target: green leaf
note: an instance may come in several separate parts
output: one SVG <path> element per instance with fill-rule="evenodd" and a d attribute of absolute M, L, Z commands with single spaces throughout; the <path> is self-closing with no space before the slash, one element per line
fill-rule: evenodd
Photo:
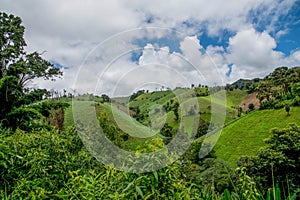
<path fill-rule="evenodd" d="M 136 190 L 141 197 L 143 198 L 144 196 L 142 191 L 139 186 L 136 186 Z"/>
<path fill-rule="evenodd" d="M 134 183 L 134 181 L 130 182 L 127 186 L 122 192 L 124 192 L 128 190 Z"/>
<path fill-rule="evenodd" d="M 225 189 L 224 193 L 223 200 L 231 200 L 232 198 L 228 189 Z"/>
<path fill-rule="evenodd" d="M 155 177 L 156 181 L 158 181 L 158 176 L 157 171 L 154 171 L 153 173 Z"/>

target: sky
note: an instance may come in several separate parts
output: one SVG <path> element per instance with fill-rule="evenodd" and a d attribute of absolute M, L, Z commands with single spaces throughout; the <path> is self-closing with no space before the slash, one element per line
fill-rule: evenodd
<path fill-rule="evenodd" d="M 188 0 L 158 1 L 132 0 L 128 1 L 120 0 L 88 0 L 84 1 L 78 0 L 0 0 L 0 11 L 13 14 L 22 18 L 25 28 L 26 51 L 31 52 L 35 51 L 44 52 L 42 56 L 64 71 L 64 77 L 54 82 L 36 80 L 31 84 L 36 87 L 76 90 L 80 93 L 87 92 L 100 94 L 105 93 L 111 96 L 117 96 L 128 95 L 140 89 L 148 89 L 186 87 L 192 84 L 213 85 L 224 85 L 235 81 L 241 78 L 249 79 L 257 77 L 264 77 L 277 67 L 284 66 L 300 66 L 300 0 L 248 0 L 238 1 L 210 0 Z"/>

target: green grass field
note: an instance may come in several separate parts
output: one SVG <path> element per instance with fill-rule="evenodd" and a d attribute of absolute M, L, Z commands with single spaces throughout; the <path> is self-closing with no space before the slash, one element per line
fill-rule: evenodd
<path fill-rule="evenodd" d="M 212 102 L 213 100 L 213 107 L 217 110 L 221 110 L 225 105 L 226 109 L 226 113 L 220 113 L 214 112 L 214 116 L 216 117 L 217 121 L 221 121 L 225 116 L 225 124 L 233 120 L 237 117 L 237 110 L 232 107 L 237 107 L 246 95 L 246 91 L 236 90 L 232 91 L 226 91 L 226 106 L 225 101 L 219 100 L 223 98 L 218 98 L 219 93 L 216 94 L 216 98 L 211 98 L 211 96 L 202 97 L 198 97 L 199 112 L 201 112 L 200 117 L 206 121 L 210 121 L 212 114 L 211 115 Z M 181 93 L 183 94 L 189 91 L 189 89 L 177 89 L 174 91 L 159 91 L 148 93 L 143 94 L 139 96 L 133 101 L 129 102 L 129 106 L 135 107 L 138 106 L 143 114 L 150 111 L 151 107 L 157 104 L 163 105 L 164 104 L 172 99 L 176 100 L 175 93 L 179 94 Z M 72 105 L 65 111 L 65 121 L 64 123 L 65 127 L 69 126 L 74 124 L 73 119 L 72 109 Z M 173 127 L 175 120 L 175 116 L 172 110 L 166 114 L 166 123 L 170 123 Z M 83 106 L 85 101 L 75 101 L 75 104 L 80 112 L 86 112 Z M 125 104 L 129 97 L 118 97 L 112 99 L 120 104 Z M 133 120 L 120 120 L 122 121 L 131 122 Z M 124 115 L 124 112 L 119 114 Z M 108 108 L 106 111 L 110 111 Z M 113 117 L 112 115 L 109 116 Z"/>
<path fill-rule="evenodd" d="M 240 156 L 249 155 L 256 155 L 259 149 L 265 146 L 264 139 L 265 139 L 271 136 L 270 129 L 277 127 L 282 128 L 286 127 L 290 123 L 300 123 L 300 107 L 292 107 L 290 113 L 289 117 L 284 109 L 276 110 L 268 110 L 256 111 L 251 113 L 237 121 L 229 125 L 223 129 L 220 137 L 217 143 L 214 148 L 216 152 L 217 157 L 226 160 L 234 166 L 236 166 L 236 162 Z"/>
<path fill-rule="evenodd" d="M 226 107 L 225 123 L 230 124 L 223 129 L 217 143 L 214 148 L 218 157 L 227 161 L 236 167 L 236 162 L 240 156 L 249 155 L 255 155 L 259 149 L 265 146 L 264 139 L 265 139 L 271 136 L 270 129 L 275 127 L 284 128 L 290 123 L 300 123 L 300 107 L 293 107 L 290 112 L 290 116 L 287 115 L 284 109 L 278 110 L 269 110 L 255 111 L 235 121 L 237 113 L 236 108 L 246 95 L 245 91 L 235 90 L 226 92 L 226 105 L 216 97 L 213 101 L 214 105 L 217 110 Z M 117 108 L 119 104 L 115 104 L 113 107 L 108 103 L 96 105 L 96 112 L 103 109 L 113 121 L 119 121 L 115 125 L 119 126 L 132 136 L 124 145 L 130 147 L 126 149 L 134 149 L 135 145 L 142 145 L 148 138 L 151 139 L 156 134 L 152 131 L 149 131 L 149 127 L 142 125 L 122 110 Z M 140 96 L 134 101 L 130 103 L 130 106 L 139 106 L 142 112 L 148 112 L 149 108 L 156 104 L 163 104 L 171 99 L 175 98 L 174 92 L 169 91 L 146 93 Z M 197 97 L 199 108 L 201 112 L 200 117 L 210 122 L 212 116 L 211 111 L 211 96 L 205 97 Z M 157 121 L 169 123 L 172 127 L 177 128 L 179 124 L 175 121 L 175 116 L 172 110 L 164 116 L 157 117 Z M 89 101 L 74 101 L 73 103 L 77 108 L 77 112 L 86 112 L 87 108 L 91 110 L 93 102 Z M 72 105 L 65 111 L 65 126 L 69 126 L 74 124 L 72 110 Z M 215 113 L 215 117 L 220 119 L 224 117 L 222 113 L 221 114 Z M 187 121 L 183 123 L 189 130 L 189 121 L 187 117 Z M 218 134 L 216 134 L 209 139 L 215 140 Z M 158 133 L 158 137 L 164 137 L 159 134 Z M 112 113 L 112 108 L 114 112 L 114 116 Z"/>

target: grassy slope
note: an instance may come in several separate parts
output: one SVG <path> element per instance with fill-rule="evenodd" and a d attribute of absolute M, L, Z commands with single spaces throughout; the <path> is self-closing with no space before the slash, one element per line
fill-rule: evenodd
<path fill-rule="evenodd" d="M 229 162 L 234 166 L 239 157 L 243 155 L 255 155 L 257 151 L 265 145 L 263 140 L 271 136 L 270 129 L 275 127 L 284 128 L 290 123 L 300 123 L 300 107 L 291 108 L 291 116 L 287 116 L 284 109 L 278 110 L 270 110 L 256 111 L 225 127 L 215 147 L 216 155 L 221 158 Z M 139 105 L 144 108 L 142 110 L 149 108 L 149 105 L 166 102 L 174 97 L 172 93 L 162 92 L 158 92 L 151 94 L 152 93 L 141 95 L 133 104 Z M 227 111 L 227 117 L 226 122 L 230 121 L 235 114 L 236 109 L 231 108 L 238 106 L 238 105 L 246 95 L 245 91 L 237 91 L 229 91 L 227 94 L 227 101 L 226 105 Z M 200 97 L 198 98 L 200 110 L 208 112 L 205 114 L 201 114 L 201 117 L 206 117 L 208 121 L 210 117 L 209 109 L 206 108 L 210 105 L 210 97 Z M 148 139 L 131 138 L 125 145 L 132 149 L 137 145 L 141 145 Z M 70 107 L 66 110 L 65 117 L 65 125 L 68 126 L 73 124 L 72 108 Z M 121 121 L 123 120 L 125 124 L 128 123 L 129 116 L 124 113 L 120 113 Z M 167 121 L 173 123 L 174 114 L 171 112 L 168 113 Z M 110 106 L 106 105 L 101 105 L 100 107 L 109 113 Z M 80 106 L 86 103 L 77 100 L 77 105 Z"/>
<path fill-rule="evenodd" d="M 263 141 L 267 138 L 271 136 L 270 129 L 277 127 L 282 128 L 286 127 L 290 123 L 300 123 L 300 107 L 295 107 L 291 109 L 291 115 L 288 117 L 284 109 L 278 110 L 270 110 L 256 111 L 250 114 L 231 124 L 224 128 L 218 141 L 214 149 L 215 149 L 217 157 L 219 157 L 229 162 L 234 166 L 236 165 L 236 162 L 240 156 L 245 155 L 255 155 L 259 149 L 265 145 Z"/>
<path fill-rule="evenodd" d="M 227 123 L 231 121 L 237 117 L 237 108 L 242 100 L 246 97 L 247 93 L 246 91 L 239 90 L 236 90 L 232 91 L 227 91 L 226 94 L 226 110 L 225 123 Z M 201 118 L 205 120 L 210 121 L 211 115 L 209 110 L 208 107 L 211 107 L 211 102 L 212 100 L 210 96 L 205 96 L 207 97 L 199 97 L 198 100 L 199 104 L 199 108 L 202 114 L 201 113 Z M 219 94 L 217 93 L 216 98 L 212 99 L 214 100 L 214 104 L 216 108 L 224 106 L 225 101 L 222 101 L 222 98 L 217 98 Z M 217 117 L 221 118 L 224 116 L 218 116 Z"/>
<path fill-rule="evenodd" d="M 64 126 L 65 127 L 72 126 L 74 124 L 72 110 L 72 103 L 70 103 L 70 105 L 65 111 Z"/>
<path fill-rule="evenodd" d="M 147 93 L 141 95 L 137 97 L 135 101 L 130 102 L 130 106 L 139 106 L 142 113 L 143 112 L 149 112 L 149 108 L 155 104 L 159 104 L 163 105 L 170 100 L 176 98 L 172 91 L 159 91 L 155 92 Z M 237 113 L 236 109 L 231 108 L 233 107 L 237 107 L 246 95 L 246 91 L 235 90 L 233 91 L 227 91 L 226 98 L 227 99 L 226 106 L 227 111 L 226 112 L 226 116 L 225 121 L 226 123 L 230 121 L 236 117 Z M 211 96 L 205 97 L 198 97 L 199 109 L 201 113 L 200 117 L 205 120 L 210 121 L 211 117 L 210 111 L 211 103 Z M 65 126 L 73 125 L 72 107 L 69 107 L 65 113 Z M 166 122 L 171 123 L 175 125 L 174 123 L 175 116 L 172 111 L 167 113 L 167 117 Z M 125 102 L 126 98 L 128 101 L 128 97 L 122 97 L 114 99 L 120 103 Z M 223 106 L 224 102 L 215 102 L 216 106 Z M 80 101 L 76 101 L 79 105 L 84 103 Z M 223 116 L 216 116 L 221 118 Z"/>
<path fill-rule="evenodd" d="M 141 112 L 148 112 L 148 109 L 153 105 L 157 103 L 160 104 L 164 104 L 175 96 L 172 91 L 158 91 L 160 92 L 147 93 L 140 96 L 135 101 L 131 102 L 131 106 L 140 106 Z M 227 96 L 227 100 L 226 109 L 227 109 L 226 116 L 226 122 L 230 121 L 236 117 L 236 109 L 231 108 L 231 106 L 237 106 L 243 99 L 246 94 L 245 91 L 237 91 L 229 91 L 226 96 Z M 114 110 L 119 114 L 116 114 L 120 117 L 119 120 L 123 125 L 125 124 L 127 129 L 131 132 L 138 132 L 134 134 L 147 135 L 145 129 L 138 124 L 134 122 L 132 127 L 132 122 L 131 118 L 127 115 L 121 111 L 119 113 L 117 109 Z M 210 96 L 206 97 L 198 97 L 199 108 L 202 113 L 200 116 L 204 119 L 210 121 L 211 114 L 208 107 L 211 106 L 211 100 Z M 65 126 L 73 125 L 72 107 L 70 107 L 66 110 L 65 117 Z M 167 113 L 166 123 L 171 123 L 170 125 L 178 128 L 178 124 L 174 119 L 175 117 L 173 111 Z M 98 109 L 104 109 L 108 114 L 112 119 L 111 106 L 107 104 L 100 104 L 100 108 L 99 106 Z M 75 105 L 79 106 L 79 112 L 82 107 L 82 112 L 86 112 L 84 106 L 87 103 L 83 101 L 75 101 Z M 128 142 L 128 146 L 134 146 L 135 141 L 138 144 L 145 139 L 135 139 L 131 138 Z M 216 106 L 224 106 L 224 102 L 215 102 Z M 189 123 L 189 119 L 184 123 Z M 184 127 L 190 128 L 188 125 Z M 92 104 L 90 101 L 88 105 Z M 122 98 L 117 100 L 123 100 Z M 205 114 L 202 114 L 204 110 Z M 163 118 L 161 121 L 164 122 Z M 135 120 L 132 121 L 137 122 Z M 132 143 L 132 145 L 129 144 Z"/>
<path fill-rule="evenodd" d="M 232 91 L 227 91 L 226 96 L 227 102 L 227 106 L 230 107 L 238 107 L 239 105 L 246 96 L 247 94 L 248 93 L 244 90 L 236 90 Z"/>

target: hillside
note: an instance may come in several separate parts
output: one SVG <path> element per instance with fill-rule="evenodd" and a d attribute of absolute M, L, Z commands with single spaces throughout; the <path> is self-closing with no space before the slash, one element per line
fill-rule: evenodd
<path fill-rule="evenodd" d="M 250 93 L 252 94 L 247 94 L 247 95 L 243 101 L 239 103 L 241 104 L 239 106 L 245 111 L 249 109 L 249 105 L 252 103 L 253 104 L 255 109 L 259 109 L 260 105 L 260 102 L 258 98 L 257 97 L 257 93 Z"/>
<path fill-rule="evenodd" d="M 271 136 L 270 129 L 275 127 L 282 128 L 286 127 L 290 123 L 299 123 L 300 119 L 300 107 L 293 107 L 290 112 L 291 116 L 287 116 L 285 109 L 275 110 L 268 110 L 256 111 L 247 115 L 239 120 L 229 125 L 223 129 L 220 137 L 214 149 L 216 152 L 216 156 L 229 162 L 234 166 L 236 166 L 236 162 L 240 156 L 247 155 L 251 156 L 256 154 L 259 149 L 264 146 L 264 139 L 265 139 Z"/>
<path fill-rule="evenodd" d="M 231 163 L 231 165 L 236 166 L 236 162 L 240 156 L 247 155 L 255 155 L 259 149 L 264 146 L 264 139 L 271 137 L 270 130 L 275 127 L 282 128 L 286 127 L 290 123 L 296 123 L 300 121 L 300 115 L 296 114 L 300 112 L 300 107 L 293 107 L 291 110 L 291 115 L 287 116 L 285 109 L 277 110 L 257 110 L 237 120 L 237 107 L 249 97 L 245 91 L 241 90 L 226 91 L 226 105 L 217 99 L 213 103 L 218 107 L 226 106 L 226 116 L 225 123 L 229 125 L 224 128 L 218 141 L 214 149 L 218 157 Z M 124 112 L 122 105 L 114 104 L 113 108 L 109 104 L 100 104 L 99 109 L 104 110 L 112 119 L 117 120 L 122 127 L 126 132 L 141 138 L 130 137 L 128 141 L 124 143 L 124 147 L 132 150 L 138 144 L 144 143 L 147 139 L 143 139 L 149 132 L 149 128 L 143 126 Z M 142 94 L 129 104 L 131 106 L 138 106 L 142 112 L 148 112 L 149 108 L 156 104 L 163 104 L 171 100 L 176 98 L 171 91 L 159 91 L 155 92 Z M 200 117 L 208 121 L 210 120 L 211 115 L 209 107 L 211 106 L 211 96 L 204 97 L 197 97 L 201 114 Z M 157 118 L 163 122 L 169 123 L 173 128 L 178 126 L 172 111 L 169 111 L 165 117 Z M 66 116 L 70 116 L 70 110 L 66 112 Z M 112 114 L 112 109 L 113 109 L 115 113 L 114 117 Z M 163 137 L 160 133 L 158 137 Z M 149 133 L 153 136 L 154 134 Z"/>
<path fill-rule="evenodd" d="M 212 98 L 211 96 L 197 97 L 199 108 L 201 118 L 207 121 L 211 121 L 211 110 L 212 104 L 219 110 L 225 107 L 226 109 L 225 124 L 237 118 L 237 108 L 247 95 L 246 91 L 240 90 L 235 90 L 231 91 L 226 91 L 226 102 L 219 100 L 218 95 L 221 94 L 220 92 L 215 94 L 217 98 Z M 128 97 L 113 98 L 114 103 L 114 107 L 125 112 L 128 112 L 127 107 L 138 107 L 141 113 L 146 116 L 152 110 L 154 106 L 159 105 L 166 105 L 166 103 L 172 101 L 176 102 L 175 92 L 178 92 L 178 90 L 182 90 L 182 92 L 188 91 L 188 89 L 178 89 L 173 92 L 171 91 L 158 91 L 149 93 L 145 93 L 139 96 L 127 105 L 126 106 L 126 101 L 128 101 Z M 166 119 L 162 116 L 157 118 L 157 119 L 170 124 L 174 127 L 178 126 L 177 125 L 173 111 L 168 111 L 166 114 Z M 72 106 L 66 109 L 65 116 L 65 127 L 69 126 L 73 124 Z M 224 115 L 216 113 L 215 117 L 220 118 L 224 118 Z M 76 105 L 80 105 L 84 102 L 75 100 Z M 143 121 L 143 124 L 148 124 L 149 122 L 147 119 Z M 109 111 L 105 105 L 100 106 L 104 107 L 106 111 Z M 121 113 L 123 117 L 125 113 Z M 132 111 L 128 111 L 132 114 Z M 112 115 L 109 116 L 113 117 Z"/>

